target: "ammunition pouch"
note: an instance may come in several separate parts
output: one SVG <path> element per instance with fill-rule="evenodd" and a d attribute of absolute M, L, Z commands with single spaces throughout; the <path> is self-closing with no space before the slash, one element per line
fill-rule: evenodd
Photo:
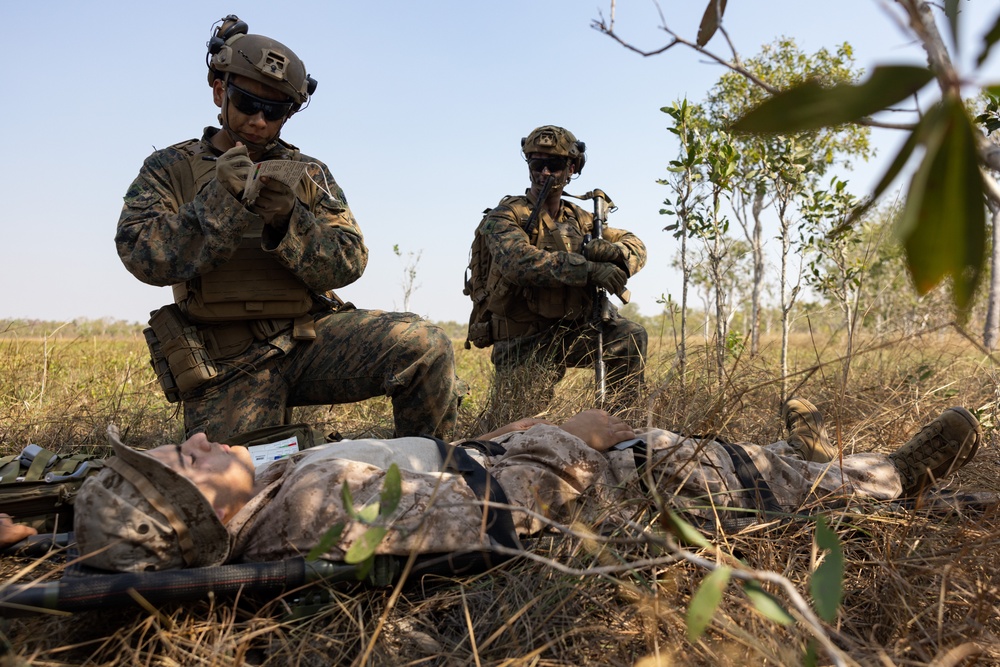
<path fill-rule="evenodd" d="M 473 322 L 469 322 L 466 349 L 469 349 L 470 343 L 479 349 L 491 346 L 494 342 L 493 327 L 492 321 L 482 322 L 477 321 Z"/>
<path fill-rule="evenodd" d="M 175 402 L 184 394 L 201 386 L 218 375 L 218 371 L 197 328 L 190 324 L 177 305 L 171 304 L 153 312 L 149 321 L 149 329 L 144 332 L 151 354 L 151 362 L 169 402 Z"/>
<path fill-rule="evenodd" d="M 491 334 L 494 341 L 506 340 L 519 338 L 539 333 L 541 329 L 538 321 L 526 322 L 520 322 L 509 319 L 501 318 L 495 315 L 490 323 Z"/>
<path fill-rule="evenodd" d="M 541 319 L 557 320 L 562 319 L 576 319 L 587 315 L 592 308 L 592 300 L 587 290 L 581 287 L 555 287 L 545 288 L 534 287 L 525 290 L 524 298 L 527 308 Z"/>
<path fill-rule="evenodd" d="M 143 332 L 150 354 L 152 367 L 156 375 L 164 395 L 171 404 L 180 401 L 180 394 L 166 358 L 163 354 L 159 341 L 151 327 L 146 327 Z"/>

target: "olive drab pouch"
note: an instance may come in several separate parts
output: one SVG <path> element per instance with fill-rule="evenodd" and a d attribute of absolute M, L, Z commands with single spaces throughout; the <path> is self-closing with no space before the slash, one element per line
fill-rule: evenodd
<path fill-rule="evenodd" d="M 173 403 L 180 401 L 180 394 L 168 363 L 162 352 L 162 348 L 152 328 L 146 327 L 143 332 L 150 354 L 152 366 L 162 389 L 168 401 Z"/>
<path fill-rule="evenodd" d="M 488 310 L 489 294 L 487 285 L 491 264 L 491 256 L 478 226 L 470 250 L 470 261 L 465 273 L 463 293 L 472 299 L 473 306 L 469 321 L 467 338 L 464 349 L 471 349 L 471 345 L 481 348 L 489 347 L 493 342 L 491 326 L 492 313 Z M 481 226 L 492 209 L 485 209 Z"/>
<path fill-rule="evenodd" d="M 73 501 L 79 488 L 88 476 L 103 468 L 103 460 L 97 456 L 84 454 L 62 455 L 30 443 L 20 454 L 0 457 L 0 512 L 11 515 L 16 522 L 26 524 L 42 532 L 57 530 L 65 531 L 72 528 Z"/>
<path fill-rule="evenodd" d="M 483 216 L 476 229 L 470 251 L 469 263 L 465 273 L 463 293 L 471 298 L 473 305 L 469 321 L 467 338 L 464 347 L 469 350 L 473 344 L 478 348 L 486 348 L 495 343 L 493 321 L 493 313 L 490 309 L 491 293 L 497 286 L 491 283 L 492 263 L 492 256 L 486 244 L 483 233 L 483 226 L 490 214 L 497 209 L 489 208 L 483 211 Z M 526 215 L 524 211 L 515 208 L 512 204 L 514 197 L 505 197 L 496 208 L 506 208 L 516 220 L 521 215 Z M 537 238 L 537 234 L 531 234 L 532 242 Z"/>
<path fill-rule="evenodd" d="M 249 451 L 256 469 L 278 459 L 285 458 L 297 452 L 317 445 L 340 440 L 339 434 L 328 434 L 306 423 L 286 424 L 257 429 L 236 435 L 228 439 L 226 444 L 245 446 Z"/>
<path fill-rule="evenodd" d="M 171 397 L 170 385 L 174 387 L 174 395 L 180 397 L 185 393 L 194 390 L 218 375 L 217 367 L 207 351 L 204 341 L 195 326 L 191 325 L 176 304 L 170 304 L 159 309 L 151 314 L 149 325 L 150 335 L 144 331 L 151 354 L 151 362 L 169 401 Z M 164 359 L 173 383 L 167 379 L 163 366 Z"/>

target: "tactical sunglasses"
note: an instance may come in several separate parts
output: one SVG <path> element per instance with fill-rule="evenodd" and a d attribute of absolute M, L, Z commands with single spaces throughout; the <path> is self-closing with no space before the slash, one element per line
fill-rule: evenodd
<path fill-rule="evenodd" d="M 290 101 L 284 102 L 262 98 L 252 94 L 240 88 L 233 83 L 229 83 L 227 89 L 228 100 L 242 113 L 249 116 L 253 116 L 261 112 L 266 121 L 276 121 L 285 118 L 292 112 L 294 103 Z"/>
<path fill-rule="evenodd" d="M 551 174 L 567 169 L 568 161 L 564 158 L 557 158 L 533 158 L 528 161 L 529 167 L 531 171 L 540 172 L 547 168 Z"/>

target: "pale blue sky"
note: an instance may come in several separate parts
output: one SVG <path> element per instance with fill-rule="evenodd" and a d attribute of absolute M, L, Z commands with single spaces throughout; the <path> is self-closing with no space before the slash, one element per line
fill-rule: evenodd
<path fill-rule="evenodd" d="M 148 312 L 171 300 L 169 290 L 142 285 L 123 268 L 112 243 L 123 194 L 150 150 L 198 136 L 216 117 L 203 59 L 212 22 L 234 11 L 255 31 L 275 38 L 295 49 L 319 84 L 311 106 L 288 123 L 282 137 L 328 164 L 362 226 L 372 259 L 362 280 L 338 292 L 360 307 L 397 309 L 403 306 L 403 265 L 392 249 L 422 253 L 410 309 L 436 320 L 466 320 L 470 302 L 460 293 L 469 244 L 482 210 L 527 186 L 527 172 L 518 152 L 520 138 L 540 124 L 567 126 L 588 145 L 588 164 L 570 192 L 604 188 L 620 207 L 609 222 L 637 233 L 649 246 L 650 264 L 629 283 L 634 300 L 647 315 L 660 311 L 655 298 L 679 290 L 679 279 L 668 266 L 676 248 L 658 212 L 667 189 L 656 184 L 674 150 L 661 107 L 683 96 L 698 102 L 723 71 L 681 47 L 649 59 L 627 51 L 589 26 L 609 2 L 566 0 L 284 2 L 181 0 L 165 3 L 43 1 L 0 5 L 6 55 L 3 70 L 7 129 L 0 174 L 5 240 L 0 246 L 0 316 L 61 320 L 106 317 L 145 322 Z M 876 0 L 732 0 L 725 25 L 745 58 L 780 35 L 792 36 L 806 52 L 850 41 L 859 66 L 869 69 L 879 62 L 923 63 L 923 52 L 904 38 Z M 649 50 L 667 43 L 655 5 L 647 0 L 617 0 L 620 35 Z M 997 11 L 996 0 L 965 0 L 961 5 L 970 61 Z M 706 0 L 659 2 L 670 27 L 693 39 Z M 861 165 L 851 180 L 856 191 L 872 185 L 901 137 L 878 131 L 879 155 L 871 165 Z M 987 80 L 1000 82 L 1000 57 L 989 60 Z M 718 37 L 710 46 L 725 53 Z"/>

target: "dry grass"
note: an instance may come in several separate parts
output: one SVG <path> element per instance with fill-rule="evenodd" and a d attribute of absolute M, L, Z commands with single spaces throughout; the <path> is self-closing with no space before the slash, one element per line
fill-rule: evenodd
<path fill-rule="evenodd" d="M 105 610 L 64 617 L 3 619 L 0 629 L 9 649 L 6 664 L 59 665 L 631 665 L 798 665 L 814 637 L 804 621 L 781 627 L 756 611 L 736 584 L 729 585 L 709 630 L 696 643 L 686 639 L 686 609 L 707 570 L 693 562 L 671 558 L 668 536 L 652 503 L 637 500 L 631 530 L 618 531 L 608 543 L 553 531 L 529 542 L 536 560 L 520 559 L 485 575 L 384 590 L 318 590 L 312 595 L 327 599 L 316 614 L 296 620 L 288 616 L 308 603 L 296 593 L 265 601 L 218 599 L 154 610 Z M 827 514 L 843 545 L 846 569 L 843 602 L 836 622 L 821 628 L 849 665 L 1000 665 L 1000 521 L 996 507 L 983 514 L 856 504 Z M 894 449 L 943 408 L 963 404 L 979 414 L 988 436 L 976 459 L 949 482 L 952 488 L 1000 491 L 1000 465 L 996 429 L 1000 386 L 996 364 L 953 330 L 941 330 L 921 337 L 863 342 L 845 381 L 836 341 L 818 344 L 813 336 L 795 343 L 790 393 L 811 398 L 823 412 L 844 452 Z M 101 450 L 104 425 L 113 420 L 124 427 L 132 444 L 145 445 L 179 438 L 180 419 L 155 388 L 142 340 L 21 340 L 0 338 L 0 454 L 18 450 L 29 441 L 63 451 L 78 447 Z M 733 441 L 769 442 L 781 438 L 780 391 L 772 343 L 760 357 L 734 359 L 722 381 L 707 370 L 705 350 L 692 349 L 687 378 L 672 375 L 673 359 L 666 354 L 649 364 L 650 399 L 640 419 L 690 433 L 718 433 Z M 715 548 L 686 552 L 707 560 L 784 576 L 808 599 L 810 574 L 819 563 L 811 521 L 763 524 L 717 540 Z M 488 353 L 457 348 L 461 375 L 472 386 L 460 420 L 459 435 L 472 435 L 508 406 L 503 396 L 490 396 Z M 331 425 L 345 435 L 384 435 L 392 429 L 388 402 L 377 400 L 358 405 L 300 410 L 298 417 Z M 547 414 L 556 420 L 586 406 L 592 391 L 590 373 L 575 370 L 561 384 Z M 7 560 L 4 574 L 32 579 L 55 566 Z M 659 564 L 630 569 L 613 566 L 657 558 Z M 764 587 L 787 603 L 785 594 L 771 583 Z M 820 664 L 827 664 L 830 655 L 820 650 Z"/>

